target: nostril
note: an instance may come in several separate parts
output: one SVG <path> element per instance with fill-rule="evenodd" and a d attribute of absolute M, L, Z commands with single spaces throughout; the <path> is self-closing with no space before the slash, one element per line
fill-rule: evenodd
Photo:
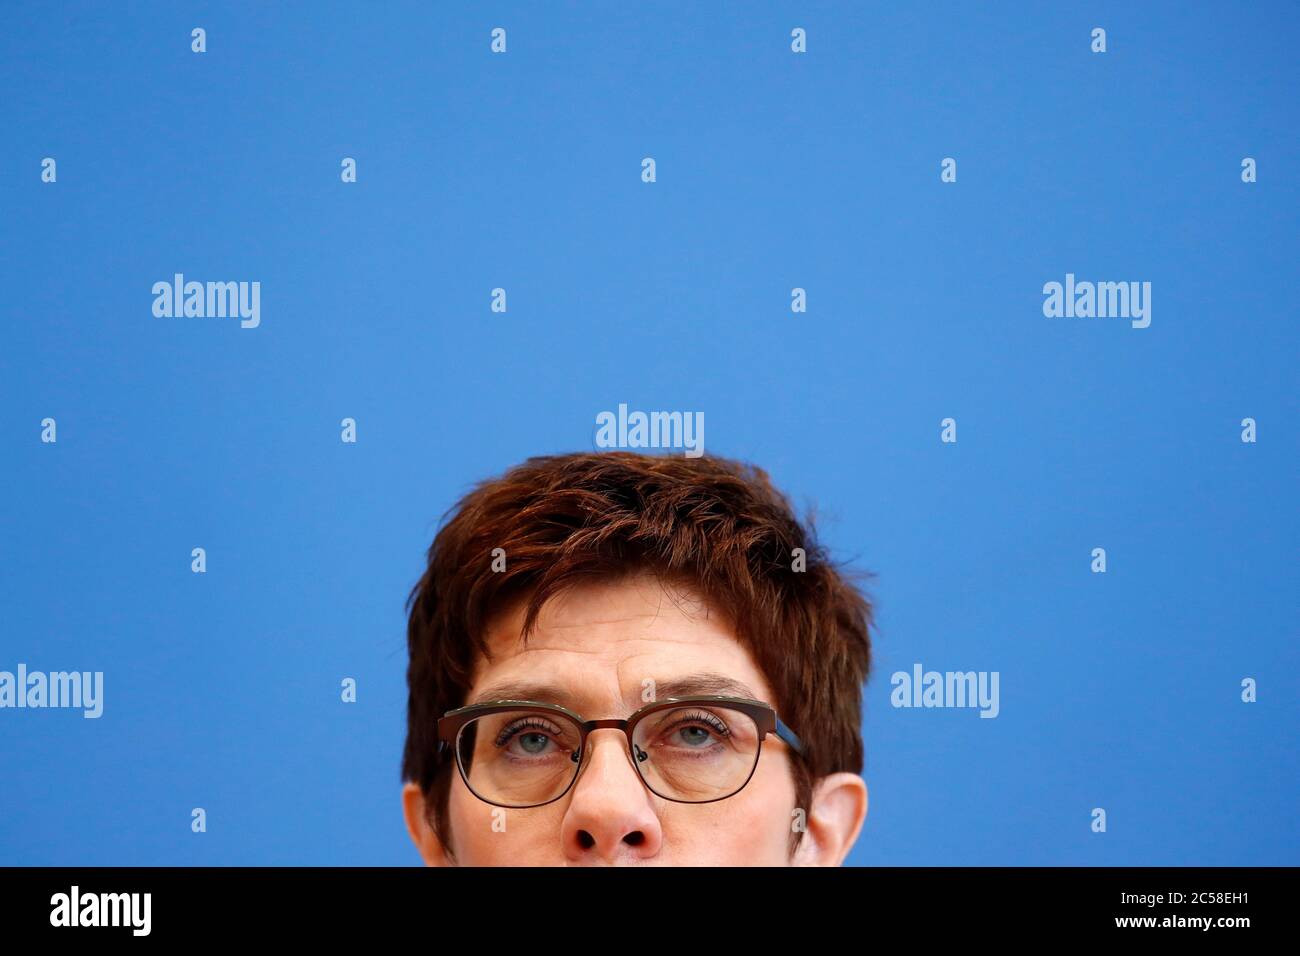
<path fill-rule="evenodd" d="M 596 844 L 594 839 L 586 830 L 579 830 L 578 835 L 578 839 L 580 846 L 584 849 L 590 849 Z"/>
<path fill-rule="evenodd" d="M 641 846 L 645 841 L 645 836 L 643 832 L 638 830 L 628 834 L 624 837 L 624 841 L 630 845 L 635 846 Z"/>

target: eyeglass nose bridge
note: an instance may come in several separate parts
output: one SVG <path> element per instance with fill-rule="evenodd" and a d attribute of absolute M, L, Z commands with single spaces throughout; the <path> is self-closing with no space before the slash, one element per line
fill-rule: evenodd
<path fill-rule="evenodd" d="M 614 718 L 587 720 L 582 726 L 584 733 L 589 733 L 594 730 L 608 728 L 624 730 L 625 732 L 629 723 L 628 719 Z"/>
<path fill-rule="evenodd" d="M 595 730 L 602 729 L 615 729 L 623 731 L 627 746 L 633 749 L 637 760 L 644 761 L 648 755 L 636 746 L 628 729 L 630 721 L 624 718 L 591 719 L 580 724 L 581 736 L 581 744 L 574 754 L 574 762 L 582 763 L 582 756 L 586 751 L 590 733 Z"/>

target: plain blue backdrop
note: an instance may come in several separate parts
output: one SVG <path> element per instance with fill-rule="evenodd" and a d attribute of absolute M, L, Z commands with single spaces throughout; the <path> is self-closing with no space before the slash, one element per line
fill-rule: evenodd
<path fill-rule="evenodd" d="M 618 408 L 704 411 L 706 449 L 765 466 L 839 557 L 873 573 L 879 628 L 863 715 L 871 809 L 849 864 L 1300 864 L 1297 441 L 1297 8 L 1295 4 L 444 3 L 9 5 L 0 13 L 3 545 L 0 551 L 0 669 L 105 671 L 105 712 L 0 710 L 0 864 L 417 864 L 398 805 L 405 702 L 405 600 L 442 513 L 472 484 L 532 455 L 592 448 L 594 415 Z M 151 285 L 178 272 L 197 280 L 260 280 L 262 323 L 153 317 Z M 999 671 L 1001 714 L 890 708 L 890 673 L 926 669 Z M 1065 277 L 1152 282 L 1152 321 L 1044 318 L 1042 285 Z M 208 573 L 190 573 L 191 548 L 207 548 Z M 957 419 L 958 443 L 940 443 L 940 420 Z M 508 54 L 488 49 L 495 26 L 508 29 Z M 808 53 L 790 52 L 792 28 L 808 30 Z M 341 158 L 357 159 L 358 182 L 340 182 Z M 342 418 L 357 419 L 357 444 L 339 441 Z M 1090 573 L 1092 548 L 1107 549 L 1108 572 Z M 357 703 L 338 700 L 345 676 L 358 679 Z M 208 832 L 191 833 L 191 808 L 207 809 Z M 57 444 L 39 441 L 44 417 L 58 420 Z M 1242 678 L 1258 680 L 1258 703 L 1240 701 Z M 508 313 L 489 310 L 494 287 L 508 290 Z M 1258 421 L 1258 443 L 1240 441 L 1242 418 Z M 958 160 L 958 182 L 939 181 L 944 157 Z M 58 182 L 41 183 L 42 158 L 57 159 Z M 1108 30 L 1108 52 L 1089 51 L 1095 26 Z M 790 311 L 792 288 L 807 289 L 808 312 Z M 1258 160 L 1258 183 L 1240 181 L 1245 156 Z M 1092 808 L 1107 809 L 1107 833 L 1090 831 Z M 202 26 L 209 50 L 191 53 L 190 29 Z M 640 181 L 645 156 L 657 160 L 657 183 Z"/>

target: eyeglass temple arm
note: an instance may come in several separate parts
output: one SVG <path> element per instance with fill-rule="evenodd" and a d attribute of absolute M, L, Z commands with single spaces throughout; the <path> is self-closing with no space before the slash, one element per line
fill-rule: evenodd
<path fill-rule="evenodd" d="M 803 745 L 798 735 L 785 724 L 778 715 L 776 718 L 776 727 L 775 731 L 777 736 L 798 753 L 803 753 Z"/>

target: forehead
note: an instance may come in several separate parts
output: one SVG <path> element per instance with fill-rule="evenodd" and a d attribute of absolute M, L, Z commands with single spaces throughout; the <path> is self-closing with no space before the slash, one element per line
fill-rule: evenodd
<path fill-rule="evenodd" d="M 583 584 L 554 597 L 543 606 L 536 628 L 525 643 L 520 639 L 524 612 L 522 601 L 502 611 L 491 621 L 486 635 L 491 657 L 478 660 L 466 704 L 499 699 L 526 699 L 561 704 L 589 716 L 622 716 L 655 699 L 693 694 L 745 697 L 772 702 L 771 689 L 747 648 L 739 642 L 730 623 L 693 593 L 678 586 L 666 587 L 651 575 L 639 575 L 618 580 Z"/>

